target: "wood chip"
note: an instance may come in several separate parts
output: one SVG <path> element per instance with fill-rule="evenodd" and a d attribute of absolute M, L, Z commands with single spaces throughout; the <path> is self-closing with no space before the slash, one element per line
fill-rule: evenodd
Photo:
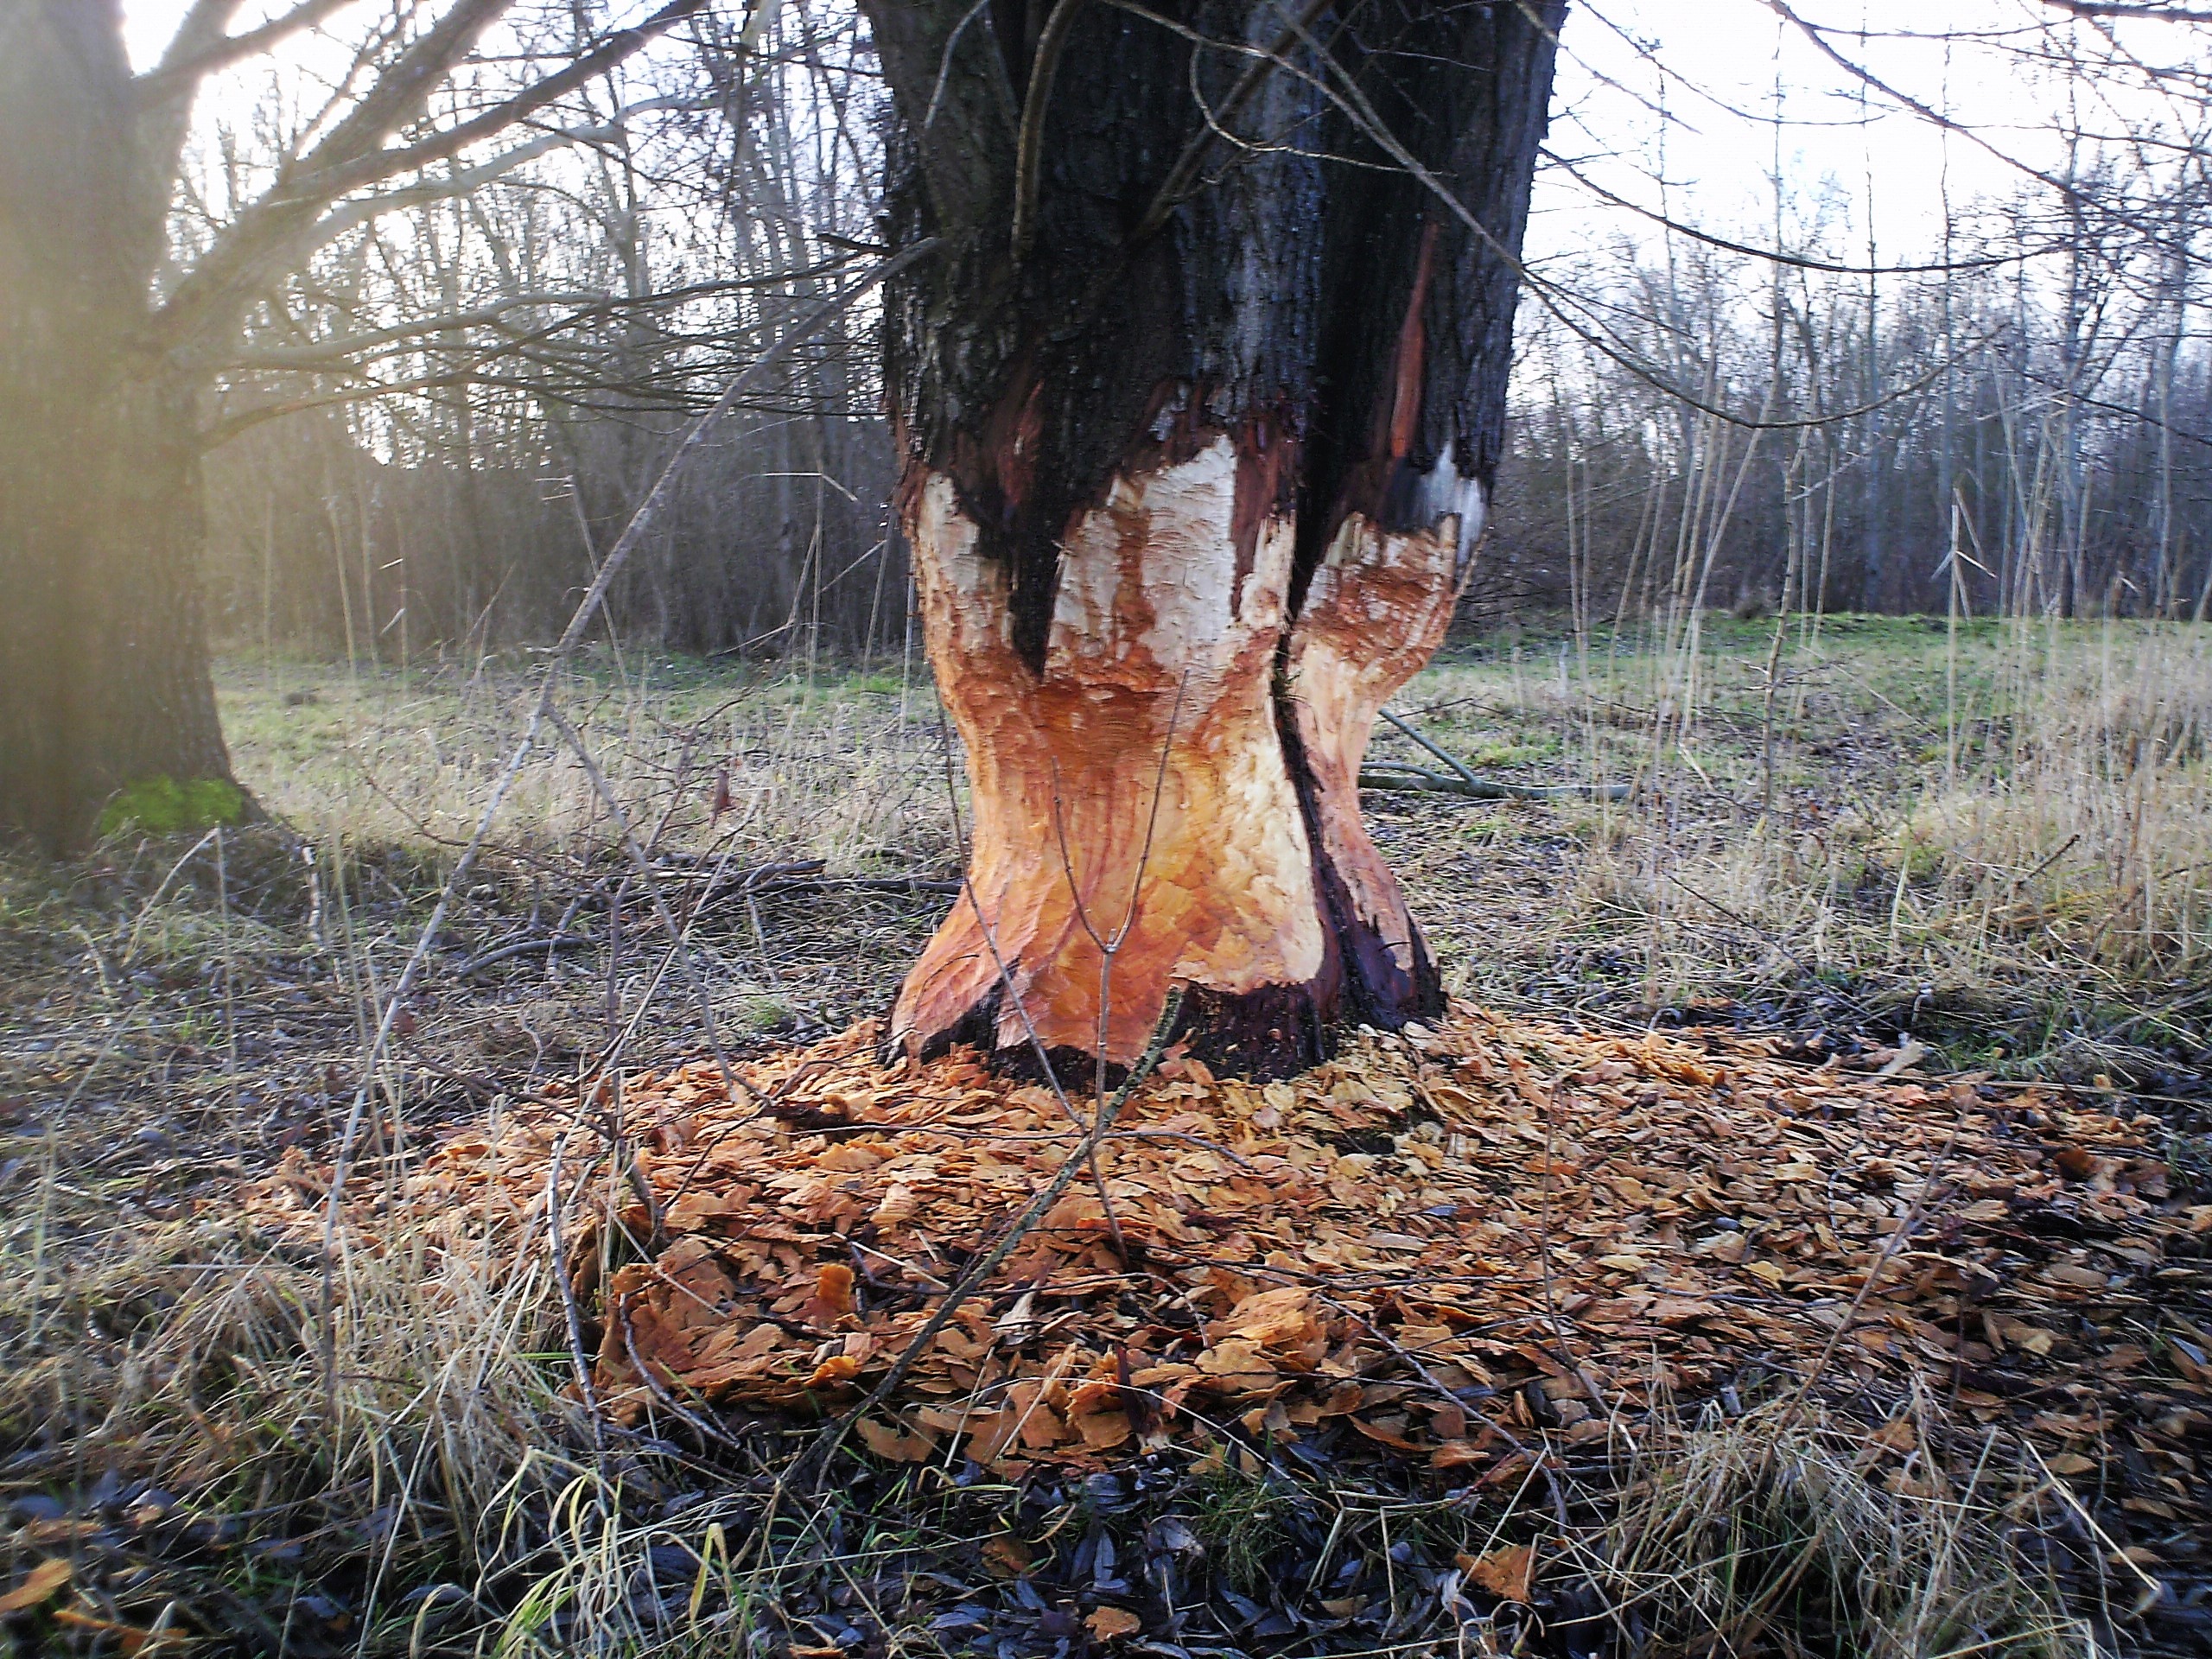
<path fill-rule="evenodd" d="M 2178 1471 L 2194 1470 L 2190 1427 L 2211 1409 L 2212 1357 L 2190 1339 L 2149 1351 L 2124 1321 L 2202 1282 L 2212 1208 L 2169 1195 L 2162 1126 L 2073 1097 L 1810 1066 L 1783 1058 L 1783 1040 L 1720 1031 L 1618 1037 L 1459 1007 L 1415 1039 L 1367 1036 L 1294 1081 L 1253 1085 L 1179 1061 L 1141 1089 L 1098 1156 L 1104 1197 L 1085 1175 L 938 1335 L 859 1441 L 891 1462 L 966 1458 L 1003 1474 L 1044 1462 L 1081 1469 L 1179 1444 L 1202 1454 L 1236 1431 L 1422 1463 L 1483 1485 L 1516 1478 L 1531 1425 L 1510 1414 L 1531 1382 L 1545 1385 L 1550 1433 L 1598 1441 L 1610 1415 L 1718 1390 L 1743 1368 L 1828 1368 L 1840 1391 L 1923 1384 L 1992 1417 L 2107 1367 L 2169 1402 L 2135 1426 Z M 868 1022 L 810 1048 L 747 1064 L 734 1095 L 710 1061 L 624 1078 L 625 1110 L 671 1240 L 653 1261 L 573 1262 L 586 1313 L 605 1332 L 592 1380 L 608 1411 L 637 1423 L 670 1391 L 702 1409 L 812 1414 L 848 1405 L 904 1354 L 951 1283 L 1075 1152 L 1080 1139 L 1048 1090 L 993 1074 L 972 1051 L 884 1065 L 878 1028 Z M 393 1209 L 367 1183 L 351 1215 L 366 1249 L 402 1223 L 461 1248 L 537 1238 L 550 1148 L 566 1136 L 570 1170 L 613 1162 L 592 1116 L 556 1086 L 408 1168 Z M 328 1170 L 299 1156 L 242 1198 L 254 1225 L 317 1249 Z M 651 1235 L 646 1209 L 617 1187 L 630 1237 Z M 2063 1433 L 2036 1429 L 2049 1453 L 2081 1455 Z M 1581 1371 L 1602 1383 L 1608 1410 L 1589 1413 Z"/>
<path fill-rule="evenodd" d="M 0 1615 L 16 1613 L 44 1605 L 68 1584 L 73 1573 L 73 1564 L 66 1558 L 50 1557 L 35 1563 L 22 1582 L 0 1595 Z"/>

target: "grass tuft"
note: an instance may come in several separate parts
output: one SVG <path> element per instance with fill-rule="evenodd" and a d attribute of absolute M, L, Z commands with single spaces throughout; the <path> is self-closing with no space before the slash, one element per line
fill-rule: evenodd
<path fill-rule="evenodd" d="M 1575 1541 L 1567 1559 L 1597 1591 L 1604 1622 L 1651 1658 L 1764 1651 L 1806 1659 L 1944 1659 L 1974 1655 L 2049 1659 L 2096 1652 L 2092 1626 L 2066 1611 L 2056 1584 L 2037 1569 L 2019 1524 L 2047 1493 L 2047 1478 L 1992 1437 L 1958 1457 L 1939 1456 L 1929 1443 L 1948 1433 L 1940 1417 L 1924 1406 L 1875 1427 L 1802 1407 L 1795 1393 L 1730 1420 L 1713 1408 L 1693 1426 L 1655 1415 L 1633 1459 L 1615 1518 L 1593 1538 Z"/>

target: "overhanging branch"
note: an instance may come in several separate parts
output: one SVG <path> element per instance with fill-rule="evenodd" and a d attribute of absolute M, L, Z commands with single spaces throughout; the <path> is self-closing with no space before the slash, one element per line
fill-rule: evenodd
<path fill-rule="evenodd" d="M 2115 18 L 2196 23 L 2212 23 L 2212 10 L 2206 10 L 2151 3 L 2127 3 L 2123 0 L 2044 0 L 2044 3 L 2082 18 Z"/>
<path fill-rule="evenodd" d="M 245 209 L 189 272 L 153 319 L 155 336 L 172 346 L 205 330 L 242 301 L 260 270 L 292 234 L 339 194 L 302 186 L 380 144 L 385 137 L 415 116 L 510 0 L 458 0 L 436 22 L 398 54 L 297 169 L 287 169 L 268 193 Z"/>
<path fill-rule="evenodd" d="M 511 0 L 461 0 L 401 54 L 300 167 L 282 175 L 268 194 L 244 211 L 188 275 L 156 318 L 157 335 L 175 345 L 202 334 L 242 302 L 261 271 L 283 257 L 303 231 L 313 237 L 316 216 L 346 194 L 446 158 L 514 125 L 623 60 L 682 20 L 703 10 L 709 0 L 673 0 L 645 22 L 614 34 L 518 94 L 430 138 L 397 149 L 379 149 L 383 139 L 412 117 L 471 48 L 480 32 Z M 334 235 L 361 220 L 334 216 Z M 518 153 L 505 159 L 508 166 L 527 157 Z"/>
<path fill-rule="evenodd" d="M 565 314 L 538 327 L 512 333 L 512 344 L 543 340 L 599 320 L 651 313 L 728 295 L 781 287 L 841 274 L 852 264 L 850 257 L 838 257 L 791 270 L 684 285 L 638 296 L 614 296 L 601 292 L 537 291 L 509 296 L 484 305 L 295 345 L 204 353 L 175 359 L 177 367 L 204 372 L 346 372 L 389 347 L 409 348 L 422 339 L 478 327 L 498 327 L 512 311 L 556 306 L 570 308 Z"/>
<path fill-rule="evenodd" d="M 350 0 L 302 0 L 296 8 L 248 31 L 219 40 L 214 45 L 174 60 L 168 59 L 136 79 L 133 91 L 141 107 L 188 91 L 202 78 L 230 64 L 265 51 L 295 33 L 311 28 Z"/>
<path fill-rule="evenodd" d="M 632 55 L 657 36 L 707 7 L 709 0 L 674 0 L 644 22 L 610 36 L 565 67 L 506 100 L 434 137 L 399 149 L 378 150 L 305 175 L 295 182 L 293 188 L 327 201 L 346 193 L 454 156 L 472 145 L 514 125 Z"/>

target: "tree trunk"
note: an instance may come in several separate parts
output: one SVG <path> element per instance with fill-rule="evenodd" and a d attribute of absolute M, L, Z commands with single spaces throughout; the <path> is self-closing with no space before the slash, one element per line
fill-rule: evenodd
<path fill-rule="evenodd" d="M 1374 719 L 1442 639 L 1468 571 L 1498 454 L 1519 245 L 1562 7 L 1369 0 L 1298 13 L 1200 1 L 1166 10 L 1187 31 L 1281 57 L 1283 68 L 1211 45 L 1117 7 L 999 0 L 969 29 L 965 3 L 868 5 L 899 118 L 890 192 L 897 231 L 947 242 L 886 296 L 887 378 L 906 453 L 900 498 L 938 683 L 966 747 L 974 816 L 967 889 L 904 985 L 893 1019 L 899 1040 L 1139 1058 L 1174 987 L 1187 988 L 1181 1033 L 1202 1058 L 1249 1075 L 1281 1075 L 1319 1058 L 1343 1020 L 1395 1027 L 1441 1007 L 1440 982 L 1398 886 L 1362 825 L 1356 778 Z M 1252 149 L 1211 143 L 1192 90 Z M 1168 213 L 1155 210 L 1165 181 L 1192 174 L 1200 187 Z M 1410 150 L 1426 181 L 1394 161 Z"/>
<path fill-rule="evenodd" d="M 199 591 L 201 530 L 194 389 L 141 345 L 166 204 L 166 171 L 151 177 L 113 6 L 43 0 L 25 9 L 0 56 L 0 822 L 60 849 L 80 843 L 92 830 L 103 802 L 121 785 L 160 775 L 185 781 L 230 778 L 208 671 Z"/>

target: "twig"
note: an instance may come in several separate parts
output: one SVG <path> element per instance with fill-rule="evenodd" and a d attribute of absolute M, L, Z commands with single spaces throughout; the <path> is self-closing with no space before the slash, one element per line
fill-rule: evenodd
<path fill-rule="evenodd" d="M 192 858 L 219 836 L 220 825 L 209 830 L 176 861 L 143 905 L 124 950 L 118 960 L 118 969 L 127 969 L 134 958 L 141 934 L 152 909 L 164 895 L 171 884 Z"/>
<path fill-rule="evenodd" d="M 1755 922 L 1715 900 L 1681 880 L 1670 871 L 1662 872 L 1669 882 L 1723 916 L 1755 934 L 1796 969 L 1801 976 L 1808 980 L 1816 977 L 1812 969 L 1783 946 L 1773 934 Z"/>
<path fill-rule="evenodd" d="M 581 1313 L 567 1263 L 561 1225 L 563 1202 L 559 1181 L 563 1154 L 573 1129 L 563 1132 L 555 1143 L 549 1166 L 547 1192 L 550 1243 L 556 1283 L 563 1308 L 569 1351 L 577 1386 L 589 1416 L 595 1449 L 604 1450 L 601 1411 L 583 1349 Z"/>
<path fill-rule="evenodd" d="M 2139 1618 L 2164 1595 L 2164 1586 L 2145 1572 L 2133 1558 L 2117 1544 L 2065 1484 L 2053 1473 L 2033 1443 L 2023 1433 L 2017 1436 L 2041 1468 L 2050 1489 L 2056 1492 L 2089 1532 L 2110 1552 L 2111 1557 L 2126 1566 L 2146 1586 L 2132 1611 L 2131 1616 Z"/>
<path fill-rule="evenodd" d="M 709 988 L 685 946 L 683 931 L 678 926 L 625 810 L 577 730 L 557 709 L 548 708 L 548 716 L 572 749 L 616 826 L 623 845 L 646 891 L 656 914 L 672 943 L 677 962 L 698 1003 L 703 1031 L 727 1092 L 734 1092 L 739 1085 L 720 1037 Z M 610 918 L 619 916 L 619 904 L 610 908 Z"/>
<path fill-rule="evenodd" d="M 2025 874 L 2014 876 L 2007 889 L 2007 899 L 2053 864 L 2082 839 L 2082 835 L 2077 832 Z"/>
<path fill-rule="evenodd" d="M 1780 1433 L 1796 1423 L 1809 1395 L 1824 1374 L 1836 1350 L 1878 1283 L 1889 1263 L 1899 1254 L 1923 1217 L 1938 1189 L 1938 1175 L 1955 1146 L 1965 1125 L 1962 1111 L 1942 1148 L 1935 1156 L 1912 1205 L 1879 1251 L 1846 1314 L 1830 1335 L 1783 1416 L 1773 1443 L 1778 1443 Z"/>
<path fill-rule="evenodd" d="M 704 1440 L 716 1442 L 734 1450 L 745 1451 L 744 1446 L 709 1421 L 684 1408 L 653 1374 L 636 1350 L 632 1326 L 620 1305 L 610 1309 L 608 1317 L 616 1322 L 621 1332 L 625 1351 L 634 1370 L 659 1403 L 677 1419 L 691 1427 Z"/>
<path fill-rule="evenodd" d="M 469 959 L 455 970 L 457 977 L 467 978 L 503 961 L 543 950 L 547 952 L 589 947 L 601 943 L 596 937 L 586 934 L 561 933 L 548 935 L 532 935 L 484 952 Z"/>
<path fill-rule="evenodd" d="M 747 1091 L 760 1104 L 756 1114 L 731 1121 L 700 1149 L 683 1177 L 667 1199 L 671 1208 L 683 1197 L 714 1152 L 732 1134 L 753 1122 L 760 1111 L 779 1118 L 786 1115 L 779 1109 L 798 1083 L 810 1074 L 831 1063 L 825 1058 L 806 1060 L 796 1068 L 766 1097 L 747 1084 Z"/>
<path fill-rule="evenodd" d="M 937 118 L 951 68 L 953 55 L 964 32 L 987 9 L 990 0 L 976 0 L 976 3 L 966 12 L 947 37 L 930 100 L 918 130 L 925 135 Z"/>
<path fill-rule="evenodd" d="M 619 1070 L 605 1079 L 601 1087 L 611 1098 L 611 1109 L 592 1105 L 588 1108 L 599 1117 L 601 1132 L 609 1145 L 611 1155 L 647 1217 L 649 1248 L 655 1255 L 666 1248 L 669 1242 L 664 1219 L 664 1211 L 633 1149 L 629 1146 L 625 1126 L 626 1098 Z M 580 1092 L 580 1108 L 585 1099 Z"/>
<path fill-rule="evenodd" d="M 1194 135 L 1169 171 L 1130 239 L 1131 245 L 1142 244 L 1164 227 L 1173 212 L 1186 198 L 1212 143 L 1275 70 L 1304 31 L 1318 22 L 1333 0 L 1310 0 L 1299 15 L 1281 32 L 1272 47 L 1255 55 L 1205 126 Z"/>
<path fill-rule="evenodd" d="M 1092 922 L 1075 873 L 1067 840 L 1057 763 L 1053 769 L 1052 817 L 1061 861 L 1077 919 L 1101 955 L 1097 1029 L 1094 1069 L 1094 1110 L 1103 1109 L 1106 1098 L 1107 1057 L 1111 1008 L 1111 976 L 1115 960 L 1136 921 L 1155 835 L 1174 735 L 1188 683 L 1188 670 L 1180 678 L 1162 744 L 1146 830 L 1124 916 L 1110 939 L 1102 937 Z M 1129 1253 L 1093 1149 L 1092 1171 L 1117 1255 L 1127 1264 Z"/>
<path fill-rule="evenodd" d="M 937 710 L 943 746 L 946 795 L 963 871 L 962 888 L 976 918 L 979 933 L 991 958 L 1004 996 L 1017 1017 L 1048 1089 L 1070 1123 L 1080 1129 L 1083 1122 L 1071 1104 L 1003 953 L 976 888 L 952 772 L 952 751 L 942 698 Z M 1094 1141 L 1090 1155 L 1090 1170 L 1117 1254 L 1127 1262 L 1126 1243 L 1099 1165 Z M 1102 943 L 1101 1017 L 1097 1067 L 1101 1105 L 1103 1101 L 1105 1021 L 1111 954 Z M 1095 941 L 1098 938 L 1085 916 L 1081 896 L 1071 869 L 1067 871 L 1075 912 Z M 1149 836 L 1144 857 L 1140 860 L 1137 880 L 1141 886 L 1149 851 Z M 1058 823 L 1057 771 L 1055 767 L 1055 823 Z"/>

